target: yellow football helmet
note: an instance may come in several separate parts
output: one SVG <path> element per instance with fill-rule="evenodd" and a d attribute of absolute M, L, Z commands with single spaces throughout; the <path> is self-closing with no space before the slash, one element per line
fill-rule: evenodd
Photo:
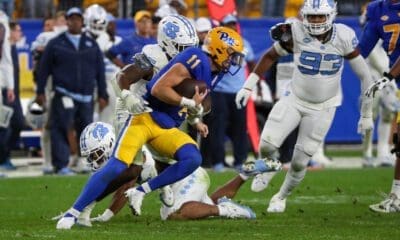
<path fill-rule="evenodd" d="M 234 75 L 236 74 L 242 65 L 243 60 L 244 56 L 243 51 L 243 41 L 240 35 L 235 31 L 229 28 L 225 27 L 217 27 L 210 30 L 205 38 L 204 43 L 202 47 L 203 51 L 207 52 L 210 56 L 219 69 L 220 70 L 226 73 L 228 72 Z M 230 70 L 231 66 L 235 66 L 237 69 L 232 73 Z"/>

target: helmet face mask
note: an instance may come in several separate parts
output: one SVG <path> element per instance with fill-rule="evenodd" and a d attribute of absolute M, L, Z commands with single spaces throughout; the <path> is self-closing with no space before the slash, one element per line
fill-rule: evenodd
<path fill-rule="evenodd" d="M 199 40 L 193 25 L 187 18 L 180 15 L 171 15 L 163 18 L 160 22 L 158 26 L 158 30 L 157 39 L 158 44 L 166 53 L 170 58 L 172 58 L 185 49 L 189 47 L 197 47 Z"/>
<path fill-rule="evenodd" d="M 80 139 L 80 145 L 81 155 L 85 157 L 88 165 L 92 170 L 92 171 L 96 171 L 102 167 L 108 160 L 112 152 L 115 140 L 115 136 L 113 128 L 110 124 L 105 123 L 101 122 L 95 122 L 90 124 L 85 128 L 81 134 Z"/>
<path fill-rule="evenodd" d="M 303 19 L 303 24 L 309 34 L 314 35 L 321 35 L 327 32 L 332 28 L 334 20 L 336 16 L 336 3 L 332 0 L 322 0 L 318 1 L 310 0 L 306 0 L 301 10 L 301 14 Z M 323 18 L 324 17 L 326 21 L 315 21 Z"/>
<path fill-rule="evenodd" d="M 244 57 L 243 50 L 243 43 L 242 39 L 239 34 L 235 31 L 229 28 L 225 27 L 217 27 L 210 30 L 205 38 L 204 46 L 202 46 L 203 50 L 209 54 L 212 59 L 214 63 L 221 72 L 228 73 L 228 71 L 231 75 L 235 75 L 240 69 L 242 65 Z M 232 68 L 235 67 L 235 69 Z"/>

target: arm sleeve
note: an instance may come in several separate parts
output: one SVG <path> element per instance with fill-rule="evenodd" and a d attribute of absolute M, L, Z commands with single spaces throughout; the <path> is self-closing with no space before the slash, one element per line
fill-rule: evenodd
<path fill-rule="evenodd" d="M 367 89 L 373 82 L 372 81 L 371 74 L 367 65 L 364 59 L 361 55 L 358 55 L 358 56 L 350 60 L 349 62 L 353 70 L 359 78 L 361 82 L 361 94 L 362 98 L 361 111 L 361 116 L 366 117 L 372 117 L 372 98 L 368 97 L 365 96 L 364 93 Z"/>
<path fill-rule="evenodd" d="M 40 60 L 38 68 L 37 81 L 37 86 L 36 93 L 39 94 L 44 94 L 45 90 L 45 86 L 48 78 L 52 71 L 53 61 L 54 63 L 53 54 L 53 41 L 51 41 L 45 48 Z"/>
<path fill-rule="evenodd" d="M 98 94 L 101 98 L 105 99 L 109 99 L 108 98 L 105 76 L 105 68 L 104 64 L 103 55 L 99 47 L 97 47 L 97 65 L 96 63 L 97 69 L 97 78 Z"/>
<path fill-rule="evenodd" d="M 0 62 L 0 70 L 3 83 L 4 81 L 4 86 L 8 89 L 14 89 L 14 81 L 13 68 L 13 64 L 11 56 L 11 46 L 9 40 L 9 31 L 8 26 L 3 25 L 5 23 L 2 23 L 3 26 L 4 32 L 1 37 L 3 38 L 2 41 L 3 42 L 1 51 L 2 51 Z"/>

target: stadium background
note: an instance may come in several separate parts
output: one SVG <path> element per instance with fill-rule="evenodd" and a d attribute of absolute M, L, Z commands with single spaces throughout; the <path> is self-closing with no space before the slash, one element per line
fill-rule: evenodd
<path fill-rule="evenodd" d="M 343 105 L 338 108 L 335 119 L 326 139 L 326 143 L 357 143 L 361 142 L 361 137 L 357 132 L 357 123 L 359 116 L 359 104 L 360 82 L 346 62 L 344 69 L 342 80 L 343 96 Z M 19 21 L 26 38 L 25 43 L 18 46 L 20 66 L 21 66 L 21 94 L 22 98 L 31 98 L 34 94 L 34 84 L 32 80 L 32 63 L 30 55 L 30 44 L 42 30 L 42 20 L 23 19 Z M 283 18 L 264 18 L 260 19 L 241 19 L 240 24 L 243 35 L 251 44 L 253 48 L 257 58 L 260 57 L 264 50 L 271 46 L 271 40 L 269 36 L 269 31 L 270 27 L 284 20 Z M 117 20 L 118 35 L 127 36 L 132 33 L 134 27 L 133 20 Z M 358 17 L 338 17 L 337 22 L 346 24 L 354 29 L 359 37 L 362 32 L 358 22 Z"/>

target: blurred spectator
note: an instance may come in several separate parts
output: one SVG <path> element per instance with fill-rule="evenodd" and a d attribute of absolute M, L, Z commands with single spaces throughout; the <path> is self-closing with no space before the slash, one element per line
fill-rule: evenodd
<path fill-rule="evenodd" d="M 212 26 L 210 19 L 205 17 L 200 17 L 195 21 L 195 25 L 197 33 L 199 40 L 199 44 L 200 46 L 203 45 L 205 36 L 206 36 L 209 30 L 211 30 Z"/>
<path fill-rule="evenodd" d="M 33 59 L 33 74 L 34 80 L 37 84 L 37 75 L 39 67 L 40 60 L 45 48 L 49 41 L 65 31 L 67 30 L 65 15 L 65 11 L 60 11 L 55 14 L 53 21 L 53 26 L 52 31 L 44 31 L 38 35 L 34 42 L 32 43 L 31 48 Z M 46 104 L 45 109 L 47 109 L 47 114 L 45 114 L 44 125 L 41 134 L 41 142 L 42 154 L 44 158 L 44 165 L 43 170 L 44 174 L 51 174 L 55 171 L 52 163 L 51 154 L 50 126 L 50 119 L 49 121 L 52 98 L 54 94 L 52 84 L 52 77 L 50 76 L 47 82 L 45 89 Z M 71 136 L 73 132 L 69 132 L 69 140 L 73 139 Z M 74 145 L 71 141 L 69 145 Z"/>
<path fill-rule="evenodd" d="M 210 150 L 213 163 L 213 167 L 215 171 L 224 171 L 225 155 L 225 136 L 228 136 L 232 143 L 233 147 L 234 162 L 233 164 L 235 168 L 239 169 L 242 163 L 247 159 L 248 147 L 248 143 L 246 119 L 246 108 L 237 109 L 235 102 L 235 97 L 237 93 L 246 79 L 245 66 L 242 66 L 236 74 L 232 75 L 227 72 L 211 93 L 212 101 L 212 109 L 210 114 L 209 131 L 210 144 L 211 148 Z M 254 54 L 251 46 L 247 40 L 243 39 L 244 45 L 245 59 L 250 69 L 254 66 Z M 228 27 L 236 31 L 238 22 L 236 17 L 232 15 L 228 15 L 223 18 L 221 25 L 227 27 Z M 236 70 L 231 67 L 230 71 L 233 72 Z"/>
<path fill-rule="evenodd" d="M 23 128 L 25 123 L 23 113 L 19 96 L 19 64 L 16 43 L 22 39 L 22 35 L 21 26 L 16 22 L 10 22 L 9 26 L 10 28 L 11 55 L 13 63 L 14 87 L 15 101 L 11 102 L 5 104 L 13 109 L 13 114 L 10 123 L 9 128 L 5 131 L 7 131 L 6 136 L 3 140 L 5 144 L 1 146 L 0 157 L 4 160 L 0 160 L 0 162 L 6 162 L 6 168 L 11 169 L 15 168 L 10 162 L 11 156 L 11 152 L 12 148 L 16 146 L 20 135 L 20 133 Z M 2 95 L 5 95 L 5 90 L 4 89 Z"/>
<path fill-rule="evenodd" d="M 54 18 L 50 17 L 46 17 L 45 19 L 44 17 L 43 24 L 43 32 L 49 32 L 53 31 L 54 23 Z"/>
<path fill-rule="evenodd" d="M 156 43 L 155 39 L 151 37 L 152 28 L 151 13 L 147 11 L 143 10 L 136 13 L 134 17 L 135 27 L 135 31 L 132 35 L 128 37 L 123 39 L 120 43 L 116 45 L 111 47 L 106 53 L 106 55 L 113 63 L 122 68 L 124 66 L 131 63 L 134 55 L 142 50 L 143 46 Z M 120 55 L 121 59 L 119 57 Z"/>
<path fill-rule="evenodd" d="M 104 108 L 107 104 L 108 96 L 106 90 L 104 68 L 103 55 L 96 42 L 91 38 L 82 33 L 83 21 L 83 16 L 80 9 L 75 7 L 68 10 L 66 15 L 68 30 L 60 34 L 48 43 L 42 56 L 40 61 L 37 81 L 36 102 L 43 106 L 46 100 L 44 95 L 46 82 L 49 75 L 52 75 L 53 79 L 54 96 L 51 103 L 50 116 L 51 153 L 53 164 L 57 173 L 64 175 L 70 175 L 74 173 L 67 167 L 70 155 L 70 148 L 68 140 L 68 133 L 71 128 L 76 129 L 76 136 L 79 137 L 84 127 L 93 121 L 93 95 L 95 86 L 97 86 L 98 94 L 98 100 L 100 107 Z"/>
<path fill-rule="evenodd" d="M 262 12 L 263 16 L 272 17 L 279 17 L 283 16 L 283 14 L 287 0 L 265 0 L 263 1 L 262 2 Z"/>
<path fill-rule="evenodd" d="M 4 11 L 8 16 L 9 18 L 13 18 L 14 6 L 14 0 L 0 0 L 0 9 Z"/>
<path fill-rule="evenodd" d="M 0 167 L 7 170 L 13 170 L 16 168 L 12 164 L 9 157 L 9 141 L 11 134 L 11 132 L 9 128 L 10 124 L 10 115 L 12 118 L 12 110 L 9 106 L 14 103 L 15 99 L 15 93 L 13 69 L 13 64 L 11 55 L 10 36 L 9 23 L 7 15 L 2 11 L 0 9 L 0 79 L 0 85 L 1 89 L 0 94 L 0 159 Z"/>
<path fill-rule="evenodd" d="M 154 15 L 162 18 L 169 15 L 177 14 L 181 15 L 186 16 L 187 9 L 187 5 L 184 0 L 163 0 L 165 1 L 160 1 L 159 7 L 156 11 Z"/>

